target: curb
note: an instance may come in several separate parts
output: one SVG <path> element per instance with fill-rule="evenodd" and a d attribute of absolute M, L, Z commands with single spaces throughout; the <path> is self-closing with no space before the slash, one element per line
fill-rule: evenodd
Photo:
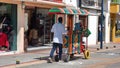
<path fill-rule="evenodd" d="M 120 49 L 120 47 L 115 48 L 111 47 L 107 48 L 108 49 L 104 48 L 106 49 L 101 49 L 97 50 L 97 48 L 94 52 L 93 50 L 92 53 L 99 52 L 107 51 L 111 50 Z"/>
<path fill-rule="evenodd" d="M 0 68 L 13 68 L 22 67 L 30 65 L 37 64 L 46 63 L 44 62 L 48 63 L 47 62 L 46 60 L 35 60 L 33 61 L 25 62 L 18 64 L 13 64 L 2 66 L 0 66 Z"/>

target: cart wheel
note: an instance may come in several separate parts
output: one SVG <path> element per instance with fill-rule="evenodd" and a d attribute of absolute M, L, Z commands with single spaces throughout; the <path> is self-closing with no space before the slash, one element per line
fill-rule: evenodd
<path fill-rule="evenodd" d="M 85 59 L 89 59 L 90 57 L 90 53 L 87 49 L 86 51 L 85 49 L 84 54 Z"/>
<path fill-rule="evenodd" d="M 70 55 L 66 55 L 64 59 L 64 62 L 68 62 L 70 59 Z"/>
<path fill-rule="evenodd" d="M 59 62 L 59 56 L 57 55 L 55 55 L 55 61 L 58 62 Z"/>
<path fill-rule="evenodd" d="M 70 58 L 73 58 L 74 56 L 74 54 L 72 54 L 71 53 Z"/>

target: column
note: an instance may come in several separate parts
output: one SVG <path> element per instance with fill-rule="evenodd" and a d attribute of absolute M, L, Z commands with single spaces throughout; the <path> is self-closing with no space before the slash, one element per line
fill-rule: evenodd
<path fill-rule="evenodd" d="M 18 10 L 17 9 L 18 14 L 17 12 L 17 19 L 18 17 L 17 21 L 18 19 L 17 24 L 17 53 L 23 53 L 24 51 L 24 30 L 25 16 L 24 9 L 21 4 L 18 4 L 17 8 Z"/>
<path fill-rule="evenodd" d="M 105 18 L 105 43 L 109 43 L 110 41 L 110 19 L 109 21 L 110 17 L 110 2 L 112 1 L 108 0 L 106 0 L 104 1 L 105 5 L 104 3 L 105 8 L 104 6 L 105 14 L 104 12 Z"/>

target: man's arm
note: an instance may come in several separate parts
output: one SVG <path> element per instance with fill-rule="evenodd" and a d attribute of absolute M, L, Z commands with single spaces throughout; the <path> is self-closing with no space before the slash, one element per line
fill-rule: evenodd
<path fill-rule="evenodd" d="M 55 27 L 55 23 L 52 27 L 51 32 L 54 32 Z"/>

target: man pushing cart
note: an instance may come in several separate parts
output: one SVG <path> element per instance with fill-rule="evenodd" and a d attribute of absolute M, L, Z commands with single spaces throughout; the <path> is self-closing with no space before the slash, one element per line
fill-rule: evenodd
<path fill-rule="evenodd" d="M 62 44 L 62 48 L 58 45 L 56 46 L 55 46 L 54 42 L 53 44 L 54 44 L 50 54 L 50 59 L 49 57 L 48 62 L 51 62 L 51 60 L 53 57 L 53 52 L 56 50 L 57 53 L 55 57 L 54 57 L 56 62 L 57 61 L 58 61 L 62 59 L 63 60 L 66 62 L 68 62 L 70 59 L 71 58 L 75 55 L 73 54 L 77 54 L 84 53 L 85 60 L 86 58 L 87 60 L 90 56 L 90 52 L 89 54 L 87 43 L 85 46 L 83 43 L 83 37 L 87 37 L 92 33 L 88 30 L 90 29 L 84 28 L 82 27 L 84 27 L 81 22 L 75 23 L 73 23 L 73 19 L 74 15 L 72 14 L 68 14 L 67 12 L 67 21 L 66 25 L 68 26 L 65 26 L 66 30 L 67 30 L 67 36 L 66 34 L 62 40 L 64 42 L 60 43 Z M 55 14 L 56 17 L 57 15 L 61 14 L 65 15 L 65 13 L 64 13 L 61 11 L 59 11 L 63 8 L 57 9 L 59 8 L 53 8 L 49 10 L 49 14 Z M 62 27 L 61 28 L 61 29 L 57 30 L 59 27 L 57 27 L 53 28 L 57 31 L 55 32 L 60 32 L 56 34 L 61 34 L 62 36 L 62 33 L 64 33 L 64 29 L 63 32 L 61 30 L 62 29 L 65 27 Z M 56 41 L 58 42 L 58 39 L 56 38 L 59 38 L 54 36 L 53 41 L 53 42 Z M 64 7 L 63 10 L 67 11 L 66 7 L 65 9 Z M 64 58 L 62 57 L 61 59 L 62 54 L 64 57 Z M 59 49 L 57 49 L 57 46 L 59 47 Z M 61 48 L 63 50 L 61 52 Z M 59 23 L 56 24 L 59 25 Z M 61 36 L 59 37 L 62 38 Z"/>

